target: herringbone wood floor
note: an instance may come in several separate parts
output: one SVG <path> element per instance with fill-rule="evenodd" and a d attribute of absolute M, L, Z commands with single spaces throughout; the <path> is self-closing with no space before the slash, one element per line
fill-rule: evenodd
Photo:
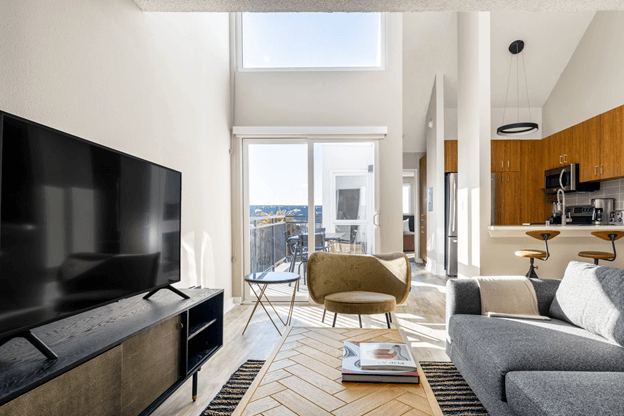
<path fill-rule="evenodd" d="M 280 337 L 264 312 L 256 313 L 245 334 L 241 334 L 253 305 L 238 305 L 224 316 L 224 345 L 199 372 L 198 399 L 194 403 L 191 399 L 191 383 L 190 379 L 154 412 L 153 416 L 199 416 L 203 410 L 235 370 L 248 359 L 265 359 L 271 348 Z M 393 328 L 401 328 L 409 344 L 416 359 L 430 361 L 449 360 L 445 353 L 445 281 L 425 271 L 423 267 L 412 265 L 412 290 L 407 301 L 398 307 L 393 316 Z M 321 323 L 323 309 L 318 306 L 305 306 L 297 305 L 294 312 L 292 326 L 331 327 L 331 314 Z M 362 316 L 364 328 L 386 328 L 384 315 Z M 357 316 L 338 315 L 337 328 L 358 328 Z M 287 305 L 276 306 L 279 313 L 285 318 L 288 309 Z M 385 416 L 390 416 L 393 412 L 387 412 Z"/>
<path fill-rule="evenodd" d="M 404 342 L 397 329 L 371 329 L 315 328 L 295 327 L 281 340 L 282 344 L 272 357 L 268 357 L 265 367 L 242 401 L 233 416 L 256 416 L 291 415 L 306 416 L 311 415 L 328 416 L 395 415 L 421 416 L 433 414 L 422 385 L 397 384 L 341 383 L 342 347 L 344 341 Z"/>

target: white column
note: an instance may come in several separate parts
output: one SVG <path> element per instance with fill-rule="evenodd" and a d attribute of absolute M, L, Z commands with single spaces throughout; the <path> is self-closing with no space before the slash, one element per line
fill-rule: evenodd
<path fill-rule="evenodd" d="M 481 241 L 486 238 L 490 217 L 491 186 L 490 181 L 490 117 L 491 108 L 490 85 L 490 12 L 463 12 L 458 14 L 458 202 L 458 276 L 463 277 L 479 276 L 481 265 Z"/>
<path fill-rule="evenodd" d="M 427 162 L 427 188 L 433 190 L 433 210 L 427 212 L 427 270 L 436 275 L 445 275 L 444 253 L 445 237 L 444 233 L 445 221 L 445 213 L 444 146 L 444 77 L 443 73 L 437 73 L 435 79 L 426 120 Z"/>

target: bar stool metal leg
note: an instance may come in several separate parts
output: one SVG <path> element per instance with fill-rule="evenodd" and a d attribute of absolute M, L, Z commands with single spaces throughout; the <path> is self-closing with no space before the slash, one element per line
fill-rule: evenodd
<path fill-rule="evenodd" d="M 530 258 L 530 267 L 528 272 L 526 275 L 527 278 L 532 278 L 539 279 L 539 278 L 535 271 L 534 262 L 534 258 Z"/>
<path fill-rule="evenodd" d="M 332 327 L 335 327 L 337 317 L 337 313 L 335 313 L 334 316 L 333 320 Z"/>
<path fill-rule="evenodd" d="M 388 330 L 389 328 L 390 330 L 391 326 L 389 318 L 389 314 L 387 312 L 385 315 L 387 323 Z"/>
<path fill-rule="evenodd" d="M 322 319 L 322 323 L 324 323 L 324 321 L 326 313 L 326 309 L 324 308 Z"/>
<path fill-rule="evenodd" d="M 362 328 L 362 324 L 361 315 L 358 315 L 359 321 L 359 327 Z"/>

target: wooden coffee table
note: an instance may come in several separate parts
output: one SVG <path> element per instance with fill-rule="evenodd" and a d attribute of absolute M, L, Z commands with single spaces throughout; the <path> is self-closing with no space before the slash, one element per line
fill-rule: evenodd
<path fill-rule="evenodd" d="M 384 416 L 399 415 L 412 416 L 437 415 L 439 407 L 433 398 L 435 413 L 431 407 L 428 395 L 422 385 L 423 377 L 420 369 L 421 385 L 407 384 L 341 383 L 341 369 L 344 341 L 399 342 L 404 342 L 400 331 L 396 329 L 367 329 L 286 327 L 282 337 L 274 346 L 261 370 L 234 412 L 232 416 L 246 416 L 259 415 L 270 416 L 307 415 L 322 416 L 346 416 L 373 415 Z"/>

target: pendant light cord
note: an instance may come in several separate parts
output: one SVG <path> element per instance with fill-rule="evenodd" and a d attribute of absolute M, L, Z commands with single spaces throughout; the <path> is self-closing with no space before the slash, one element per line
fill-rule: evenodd
<path fill-rule="evenodd" d="M 531 122 L 531 109 L 529 99 L 528 84 L 527 80 L 525 62 L 524 57 L 524 53 L 522 53 L 523 63 L 523 67 L 525 79 L 526 92 L 527 96 L 527 101 L 529 116 L 529 122 Z"/>
<path fill-rule="evenodd" d="M 519 113 L 519 58 L 518 60 L 519 47 L 520 46 L 516 45 L 516 51 L 517 71 L 517 122 L 520 122 Z"/>
<path fill-rule="evenodd" d="M 513 56 L 514 55 L 510 54 L 510 61 L 508 75 L 508 79 L 506 93 L 504 108 L 504 110 L 502 124 L 503 125 L 505 124 L 506 106 L 507 104 L 508 96 L 510 81 L 510 77 L 512 61 Z"/>

